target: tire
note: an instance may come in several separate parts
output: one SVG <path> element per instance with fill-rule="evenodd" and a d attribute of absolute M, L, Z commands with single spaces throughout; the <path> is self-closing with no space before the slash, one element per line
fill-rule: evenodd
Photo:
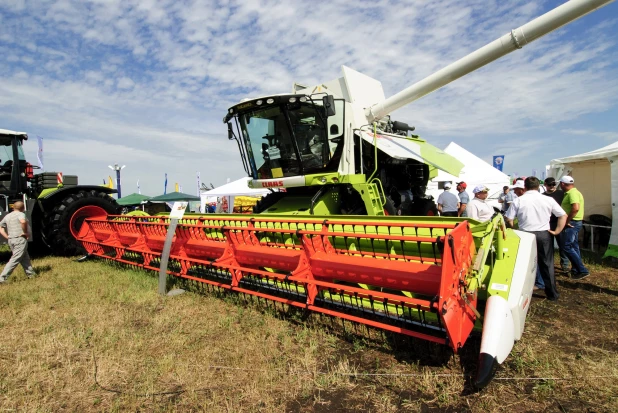
<path fill-rule="evenodd" d="M 271 192 L 266 195 L 259 200 L 253 208 L 253 213 L 260 214 L 266 211 L 275 204 L 283 198 L 286 192 Z"/>
<path fill-rule="evenodd" d="M 386 202 L 384 206 L 384 209 L 385 215 L 390 216 L 398 215 L 398 211 L 394 206 L 393 202 L 392 201 L 389 197 L 386 197 Z"/>
<path fill-rule="evenodd" d="M 115 199 L 103 192 L 94 190 L 86 191 L 82 190 L 75 193 L 69 194 L 57 204 L 51 212 L 46 214 L 43 219 L 43 241 L 51 250 L 56 255 L 64 256 L 77 255 L 84 252 L 83 248 L 76 240 L 73 236 L 71 230 L 71 220 L 74 214 L 82 208 L 90 206 L 98 207 L 103 210 L 108 214 L 118 214 L 119 207 Z M 82 219 L 73 223 L 74 231 L 78 230 L 84 220 Z"/>

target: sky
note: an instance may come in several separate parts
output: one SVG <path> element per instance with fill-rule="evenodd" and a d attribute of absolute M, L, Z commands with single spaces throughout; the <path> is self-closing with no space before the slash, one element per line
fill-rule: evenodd
<path fill-rule="evenodd" d="M 216 186 L 245 176 L 236 143 L 227 139 L 227 128 L 221 121 L 229 107 L 244 98 L 291 92 L 292 83 L 317 84 L 340 77 L 343 64 L 381 81 L 388 97 L 562 3 L 557 1 L 493 0 L 373 1 L 361 0 L 263 1 L 95 0 L 12 0 L 0 2 L 0 128 L 27 132 L 31 138 L 25 144 L 26 158 L 36 165 L 37 135 L 44 139 L 44 170 L 79 175 L 80 184 L 101 184 L 112 172 L 107 165 L 127 165 L 122 171 L 123 195 L 137 192 L 138 179 L 143 193 L 154 196 L 162 193 L 167 172 L 169 192 L 177 181 L 186 193 L 197 193 L 196 172 L 200 173 L 202 182 Z M 452 140 L 490 163 L 493 155 L 505 155 L 504 172 L 528 176 L 535 168 L 539 174 L 552 159 L 594 150 L 618 141 L 618 4 L 613 3 L 393 113 L 393 118 L 414 125 L 422 138 L 443 149 Z"/>

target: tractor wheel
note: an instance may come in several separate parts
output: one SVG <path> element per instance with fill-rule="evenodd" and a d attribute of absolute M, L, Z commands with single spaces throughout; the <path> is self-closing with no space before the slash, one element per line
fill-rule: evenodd
<path fill-rule="evenodd" d="M 83 248 L 76 240 L 73 234 L 77 234 L 85 218 L 118 213 L 119 207 L 115 200 L 104 192 L 93 190 L 89 191 L 81 191 L 68 195 L 49 213 L 44 217 L 43 234 L 43 239 L 45 243 L 52 251 L 56 255 L 76 255 L 84 252 Z"/>

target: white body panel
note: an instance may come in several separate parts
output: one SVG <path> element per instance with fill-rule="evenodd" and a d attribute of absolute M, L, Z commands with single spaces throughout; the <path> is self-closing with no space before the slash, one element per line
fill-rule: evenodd
<path fill-rule="evenodd" d="M 514 271 L 508 298 L 508 304 L 511 311 L 515 330 L 515 340 L 519 340 L 523 334 L 525 321 L 531 302 L 531 298 L 536 277 L 537 267 L 537 260 L 536 239 L 534 234 L 528 233 L 521 231 L 514 231 L 520 239 Z"/>
<path fill-rule="evenodd" d="M 502 363 L 512 350 L 515 341 L 521 339 L 527 314 L 530 307 L 537 266 L 536 239 L 533 234 L 520 231 L 513 231 L 520 239 L 513 276 L 507 300 L 497 295 L 489 297 L 486 304 L 480 352 L 490 355 L 495 358 L 498 363 Z"/>
<path fill-rule="evenodd" d="M 510 353 L 514 344 L 515 338 L 515 331 L 512 314 L 509 308 L 507 301 L 501 297 L 497 295 L 490 297 L 486 303 L 482 334 L 480 353 L 488 354 L 495 358 L 498 363 L 502 363 Z"/>

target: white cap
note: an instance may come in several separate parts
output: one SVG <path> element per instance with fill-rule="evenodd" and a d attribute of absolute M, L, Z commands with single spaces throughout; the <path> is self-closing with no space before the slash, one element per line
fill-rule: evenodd
<path fill-rule="evenodd" d="M 523 180 L 517 180 L 514 185 L 513 185 L 508 188 L 513 189 L 519 188 L 520 189 L 525 189 L 525 185 Z"/>
<path fill-rule="evenodd" d="M 484 185 L 478 185 L 473 189 L 473 193 L 476 194 L 482 192 L 487 192 L 490 190 Z"/>
<path fill-rule="evenodd" d="M 561 176 L 560 182 L 566 184 L 572 184 L 574 183 L 574 179 L 570 176 L 563 176 L 562 178 Z"/>
<path fill-rule="evenodd" d="M 451 183 L 449 182 L 445 182 L 444 185 L 444 189 L 450 189 L 451 187 Z"/>

